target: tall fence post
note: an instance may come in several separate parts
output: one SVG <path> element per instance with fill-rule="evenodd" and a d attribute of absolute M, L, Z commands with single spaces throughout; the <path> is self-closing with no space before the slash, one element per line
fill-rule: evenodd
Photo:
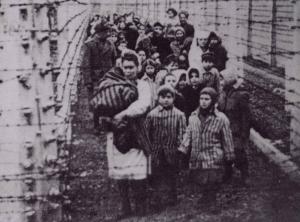
<path fill-rule="evenodd" d="M 271 28 L 271 57 L 270 62 L 271 66 L 275 67 L 277 64 L 276 56 L 277 48 L 276 38 L 277 26 L 277 0 L 273 0 L 272 3 L 272 11 Z"/>
<path fill-rule="evenodd" d="M 299 74 L 300 66 L 300 41 L 299 43 L 300 35 L 300 0 L 293 0 L 292 2 L 294 5 L 294 16 L 293 23 L 291 27 L 293 31 L 293 58 L 290 63 L 286 63 L 286 98 L 289 102 L 288 109 L 291 113 L 290 134 L 290 150 L 291 154 L 298 164 L 300 164 L 300 98 L 299 100 L 300 94 L 300 72 Z"/>

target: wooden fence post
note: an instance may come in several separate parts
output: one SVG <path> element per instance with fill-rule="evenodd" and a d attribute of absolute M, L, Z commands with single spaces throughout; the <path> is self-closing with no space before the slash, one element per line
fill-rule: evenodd
<path fill-rule="evenodd" d="M 291 1 L 294 5 L 294 19 L 291 28 L 293 31 L 294 40 L 293 38 L 293 58 L 290 63 L 286 64 L 286 98 L 289 102 L 288 109 L 291 113 L 290 134 L 290 148 L 291 154 L 298 164 L 300 164 L 300 71 L 300 44 L 299 40 L 300 36 L 300 1 L 298 0 Z"/>

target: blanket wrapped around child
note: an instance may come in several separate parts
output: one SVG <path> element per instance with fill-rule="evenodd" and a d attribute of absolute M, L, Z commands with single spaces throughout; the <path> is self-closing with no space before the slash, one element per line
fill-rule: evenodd
<path fill-rule="evenodd" d="M 132 147 L 136 148 L 143 149 L 145 156 L 149 154 L 151 149 L 151 145 L 146 133 L 143 121 L 144 121 L 144 117 L 140 117 L 132 119 L 127 119 L 126 124 L 123 124 L 121 128 L 115 124 L 113 120 L 114 116 L 127 108 L 132 103 L 138 98 L 138 93 L 136 83 L 125 78 L 123 72 L 120 68 L 117 67 L 112 69 L 104 75 L 103 79 L 100 81 L 95 94 L 91 102 L 94 109 L 98 109 L 101 114 L 100 121 L 102 126 L 105 125 L 109 128 L 108 131 L 112 131 L 114 135 L 114 144 L 118 150 L 122 153 L 127 153 Z"/>

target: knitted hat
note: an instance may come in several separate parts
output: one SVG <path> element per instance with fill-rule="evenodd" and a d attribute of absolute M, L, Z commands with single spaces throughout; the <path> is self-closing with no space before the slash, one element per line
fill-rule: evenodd
<path fill-rule="evenodd" d="M 200 95 L 201 95 L 205 94 L 210 96 L 212 100 L 212 104 L 215 104 L 217 102 L 218 98 L 218 94 L 214 88 L 210 87 L 205 87 L 205 88 L 201 90 Z"/>
<path fill-rule="evenodd" d="M 160 96 L 166 95 L 167 93 L 171 93 L 174 98 L 175 96 L 175 89 L 168 85 L 163 85 L 158 88 L 158 91 L 157 95 Z"/>
<path fill-rule="evenodd" d="M 215 61 L 215 57 L 214 53 L 210 52 L 206 52 L 202 54 L 202 61 L 205 61 L 203 60 L 214 62 Z"/>

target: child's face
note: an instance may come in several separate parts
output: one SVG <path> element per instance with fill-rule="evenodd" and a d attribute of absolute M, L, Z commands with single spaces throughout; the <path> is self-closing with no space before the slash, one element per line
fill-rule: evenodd
<path fill-rule="evenodd" d="M 192 86 L 198 86 L 200 83 L 200 78 L 198 74 L 199 73 L 191 73 L 191 76 L 190 81 Z"/>
<path fill-rule="evenodd" d="M 154 75 L 155 71 L 155 67 L 151 66 L 152 65 L 147 65 L 145 69 L 145 70 L 147 74 L 147 75 L 152 77 Z"/>
<path fill-rule="evenodd" d="M 127 44 L 125 43 L 121 43 L 118 47 L 118 48 L 121 52 L 125 49 L 127 48 Z"/>
<path fill-rule="evenodd" d="M 200 95 L 200 101 L 199 99 L 200 108 L 204 109 L 208 109 L 210 106 L 212 102 L 212 101 L 211 97 L 207 94 L 204 94 Z"/>
<path fill-rule="evenodd" d="M 174 98 L 171 93 L 167 93 L 164 95 L 160 95 L 158 99 L 158 102 L 162 107 L 167 108 L 171 107 L 172 106 L 174 102 Z"/>
<path fill-rule="evenodd" d="M 140 59 L 141 63 L 142 62 L 146 60 L 146 55 L 145 51 L 141 50 L 138 52 L 138 55 Z"/>
<path fill-rule="evenodd" d="M 155 26 L 154 29 L 154 34 L 157 36 L 161 36 L 163 33 L 163 28 L 160 26 Z"/>
<path fill-rule="evenodd" d="M 175 35 L 175 38 L 178 40 L 183 40 L 184 34 L 182 31 L 177 31 Z"/>
<path fill-rule="evenodd" d="M 166 76 L 165 81 L 165 85 L 168 85 L 172 87 L 173 88 L 175 88 L 176 84 L 176 78 L 174 76 L 168 75 L 170 76 Z"/>
<path fill-rule="evenodd" d="M 138 31 L 139 35 L 145 35 L 145 27 L 141 25 L 141 27 L 140 25 Z"/>
<path fill-rule="evenodd" d="M 204 60 L 203 62 L 202 60 L 203 67 L 206 71 L 210 70 L 213 66 L 213 62 L 211 61 Z"/>
<path fill-rule="evenodd" d="M 181 77 L 178 83 L 178 87 L 181 89 L 183 89 L 186 85 L 186 76 L 185 75 Z"/>
<path fill-rule="evenodd" d="M 175 16 L 173 12 L 169 10 L 167 13 L 169 18 L 174 18 Z"/>
<path fill-rule="evenodd" d="M 199 47 L 204 47 L 207 43 L 207 38 L 203 37 L 197 39 L 198 41 L 197 40 Z"/>

